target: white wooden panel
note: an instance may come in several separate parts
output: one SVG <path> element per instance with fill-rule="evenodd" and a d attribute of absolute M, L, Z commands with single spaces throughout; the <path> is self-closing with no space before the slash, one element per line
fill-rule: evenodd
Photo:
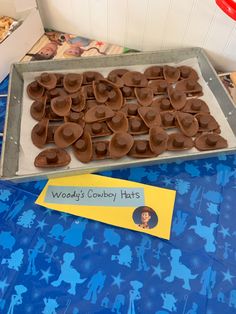
<path fill-rule="evenodd" d="M 192 8 L 194 4 L 194 0 L 171 0 L 171 2 L 169 10 L 166 17 L 166 23 L 162 36 L 162 48 L 181 47 L 183 38 L 183 34 L 184 34 L 189 21 L 189 16 Z"/>
<path fill-rule="evenodd" d="M 182 42 L 183 46 L 197 46 L 201 47 L 205 42 L 209 32 L 212 23 L 216 14 L 219 10 L 214 1 L 214 0 L 207 1 L 197 0 L 196 1 L 196 3 L 191 15 L 190 22 L 187 29 L 186 30 L 185 35 Z"/>
<path fill-rule="evenodd" d="M 156 50 L 161 48 L 161 45 L 163 37 L 166 20 L 167 14 L 170 7 L 171 1 L 172 0 L 158 0 L 160 1 L 153 0 L 149 0 L 147 15 L 146 26 L 144 32 L 143 45 L 142 49 L 147 51 L 150 50 Z"/>
<path fill-rule="evenodd" d="M 107 41 L 107 1 L 110 1 L 108 0 L 91 0 L 89 1 L 90 19 L 91 36 L 93 39 L 97 39 Z"/>
<path fill-rule="evenodd" d="M 38 2 L 45 26 L 45 27 L 50 28 L 61 31 L 65 31 L 73 34 L 77 32 L 75 21 L 72 14 L 72 9 L 71 2 L 70 0 L 64 1 L 66 0 L 41 0 Z"/>
<path fill-rule="evenodd" d="M 130 47 L 141 50 L 142 48 L 143 43 L 146 18 L 147 18 L 148 0 L 127 0 L 126 15 L 125 41 L 125 45 L 126 47 Z"/>
<path fill-rule="evenodd" d="M 107 20 L 108 26 L 107 24 L 108 29 L 107 34 L 108 38 L 108 42 L 112 42 L 112 43 L 124 46 L 125 45 L 125 41 L 126 13 L 127 0 L 108 0 L 108 22 Z"/>
<path fill-rule="evenodd" d="M 77 1 L 79 0 L 71 0 L 71 6 L 72 10 L 71 15 L 74 22 L 74 23 L 75 30 L 72 32 L 82 36 L 91 38 L 92 34 L 90 22 L 90 9 L 89 0 Z"/>

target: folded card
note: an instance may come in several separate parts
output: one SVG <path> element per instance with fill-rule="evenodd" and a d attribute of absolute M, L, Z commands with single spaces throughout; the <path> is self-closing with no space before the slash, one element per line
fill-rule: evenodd
<path fill-rule="evenodd" d="M 150 234 L 159 237 L 166 239 L 170 239 L 170 234 L 176 191 L 129 181 L 96 175 L 87 174 L 76 176 L 53 179 L 50 179 L 35 203 L 39 204 L 48 208 L 95 220 L 116 226 Z"/>

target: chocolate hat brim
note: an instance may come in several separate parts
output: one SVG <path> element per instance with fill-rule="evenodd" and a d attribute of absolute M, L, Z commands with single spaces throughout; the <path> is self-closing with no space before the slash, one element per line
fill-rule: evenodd
<path fill-rule="evenodd" d="M 176 100 L 174 99 L 174 95 L 175 89 L 174 91 L 173 87 L 169 87 L 168 90 L 168 95 L 170 99 L 171 104 L 175 110 L 180 110 L 185 106 L 187 99 L 186 95 L 183 91 L 182 94 L 181 92 L 180 99 Z"/>
<path fill-rule="evenodd" d="M 120 158 L 128 154 L 134 142 L 133 136 L 125 132 L 118 132 L 113 135 L 109 144 L 110 157 L 114 159 L 115 158 Z M 118 148 L 116 144 L 116 141 L 118 137 L 126 138 L 126 140 L 127 146 L 124 148 Z"/>
<path fill-rule="evenodd" d="M 184 134 L 185 135 L 191 137 L 196 135 L 199 129 L 199 125 L 197 119 L 195 118 L 190 114 L 181 112 L 177 112 L 176 115 L 177 122 L 180 129 Z M 191 126 L 187 128 L 187 127 L 184 126 L 181 121 L 186 117 L 190 117 L 193 118 L 193 122 Z"/>
<path fill-rule="evenodd" d="M 47 136 L 49 120 L 46 118 L 45 118 L 42 120 L 34 126 L 31 132 L 31 138 L 33 143 L 36 147 L 41 148 L 45 145 L 47 140 Z M 43 134 L 39 135 L 35 132 L 35 130 L 38 125 L 45 127 L 45 130 Z"/>
<path fill-rule="evenodd" d="M 158 155 L 164 152 L 167 148 L 168 135 L 162 128 L 158 127 L 152 127 L 149 131 L 149 141 L 151 150 L 157 155 Z M 154 140 L 154 137 L 158 137 L 158 134 L 164 134 L 165 138 L 160 144 L 156 144 Z"/>
<path fill-rule="evenodd" d="M 228 147 L 228 144 L 227 140 L 222 137 L 223 136 L 218 135 L 218 141 L 216 146 L 211 146 L 206 143 L 206 139 L 208 134 L 203 134 L 201 135 L 195 139 L 194 143 L 196 148 L 201 151 L 205 151 L 212 150 L 222 149 Z"/>
<path fill-rule="evenodd" d="M 109 74 L 107 77 L 107 80 L 110 81 L 110 82 L 115 84 L 118 88 L 122 88 L 124 85 L 124 81 L 118 76 L 119 75 L 115 76 L 115 83 L 112 78 L 113 76 L 113 74 Z"/>
<path fill-rule="evenodd" d="M 138 158 L 151 158 L 156 156 L 156 155 L 150 148 L 149 141 L 147 140 L 135 140 L 133 145 L 131 149 L 128 154 L 128 156 Z M 144 153 L 140 153 L 136 151 L 136 147 L 139 142 L 146 142 L 147 144 L 147 149 Z"/>
<path fill-rule="evenodd" d="M 123 96 L 121 91 L 118 87 L 114 87 L 114 90 L 116 94 L 116 98 L 115 101 L 113 101 L 108 98 L 108 101 L 107 99 L 106 104 L 110 109 L 115 110 L 120 110 L 123 104 Z"/>
<path fill-rule="evenodd" d="M 69 114 L 70 110 L 71 110 L 71 106 L 72 102 L 70 97 L 68 96 L 58 96 L 60 97 L 56 97 L 51 100 L 51 108 L 53 112 L 57 115 L 61 117 L 63 117 Z M 62 99 L 60 98 L 64 98 L 65 102 L 65 104 L 64 106 L 60 108 L 60 107 L 58 108 L 56 103 L 58 99 Z"/>
<path fill-rule="evenodd" d="M 160 126 L 161 124 L 161 117 L 159 113 L 155 108 L 149 107 L 140 107 L 138 110 L 138 112 L 141 118 L 147 127 L 150 128 L 156 125 L 156 126 Z M 152 110 L 156 111 L 156 116 L 154 120 L 150 121 L 147 120 L 145 116 L 146 115 L 148 111 L 149 111 Z"/>
<path fill-rule="evenodd" d="M 39 85 L 37 86 L 39 86 L 39 90 L 36 92 L 32 91 L 31 87 L 33 83 L 34 85 L 35 83 L 35 81 L 34 81 L 29 84 L 28 83 L 27 89 L 27 93 L 30 99 L 38 101 L 42 100 L 43 94 L 44 96 L 45 88 Z"/>
<path fill-rule="evenodd" d="M 195 118 L 199 121 L 199 117 L 205 115 L 209 116 L 210 118 L 207 128 L 202 128 L 199 123 L 199 130 L 200 132 L 211 131 L 215 130 L 219 128 L 219 125 L 213 116 L 209 114 L 205 113 L 197 113 L 196 115 L 195 113 Z"/>
<path fill-rule="evenodd" d="M 112 121 L 112 119 L 108 121 L 107 122 L 108 127 L 114 132 L 120 132 L 118 131 L 127 132 L 128 130 L 128 120 L 126 116 L 123 112 L 119 111 L 117 112 L 116 112 L 114 117 L 118 116 L 122 118 L 121 123 L 121 125 L 117 127 Z"/>
<path fill-rule="evenodd" d="M 64 88 L 66 91 L 67 92 L 71 94 L 71 93 L 75 93 L 78 92 L 81 87 L 83 79 L 83 75 L 81 74 L 76 74 L 76 79 L 77 83 L 73 86 L 70 86 L 68 83 L 68 78 L 70 77 L 70 73 L 68 74 L 66 74 L 63 79 L 63 84 Z"/>
<path fill-rule="evenodd" d="M 140 73 L 142 72 L 134 71 L 127 71 L 122 77 L 123 82 L 124 80 L 124 85 L 130 87 L 147 87 L 148 85 L 148 81 L 144 74 Z M 141 82 L 139 84 L 135 84 L 132 80 L 133 77 L 138 74 L 141 78 Z"/>
<path fill-rule="evenodd" d="M 85 141 L 87 145 L 87 149 L 83 152 L 77 150 L 74 143 L 73 147 L 73 150 L 75 155 L 77 159 L 84 163 L 85 163 L 89 162 L 92 158 L 92 140 L 90 134 L 88 132 L 84 131 L 83 136 L 82 134 L 81 139 Z"/>
<path fill-rule="evenodd" d="M 113 110 L 112 110 L 108 107 L 104 105 L 98 105 L 100 106 L 95 106 L 90 109 L 85 113 L 85 117 L 84 118 L 86 123 L 100 122 L 104 121 L 113 117 L 115 113 L 114 112 Z M 104 117 L 100 118 L 96 117 L 96 109 L 101 107 L 104 108 L 105 112 L 106 112 Z"/>
<path fill-rule="evenodd" d="M 183 109 L 182 110 L 183 112 L 190 113 L 198 113 L 202 112 L 206 113 L 210 113 L 210 111 L 208 106 L 202 99 L 194 98 L 190 98 L 192 99 L 188 99 Z M 201 104 L 201 106 L 199 110 L 193 110 L 191 107 L 192 103 L 194 103 L 195 102 L 200 102 Z"/>
<path fill-rule="evenodd" d="M 57 84 L 57 79 L 56 75 L 52 73 L 48 73 L 50 79 L 49 82 L 44 83 L 43 81 L 42 83 L 41 76 L 37 78 L 36 79 L 39 85 L 40 85 L 45 88 L 45 89 L 50 90 L 55 88 Z"/>
<path fill-rule="evenodd" d="M 145 69 L 144 74 L 145 75 L 147 79 L 151 80 L 160 79 L 164 78 L 163 73 L 163 67 L 159 66 L 150 66 L 152 67 L 147 67 L 149 68 Z M 152 70 L 156 68 L 160 68 L 161 70 L 161 71 L 160 75 L 156 76 L 152 74 Z"/>
<path fill-rule="evenodd" d="M 138 102 L 143 106 L 147 106 L 151 105 L 151 104 L 153 100 L 153 91 L 152 89 L 147 87 L 148 88 L 135 88 L 134 91 L 135 94 Z M 141 98 L 140 95 L 142 91 L 142 89 L 144 89 L 148 91 L 148 96 L 144 99 Z"/>
<path fill-rule="evenodd" d="M 153 80 L 149 81 L 148 87 L 152 89 L 155 96 L 156 95 L 163 95 L 167 94 L 168 85 L 167 83 L 167 87 L 163 90 L 165 91 L 161 91 L 159 88 L 160 83 L 164 82 L 168 82 L 167 81 L 162 79 L 163 80 Z"/>
<path fill-rule="evenodd" d="M 30 111 L 31 116 L 36 120 L 39 121 L 45 116 L 46 100 L 47 99 L 45 99 L 40 102 L 40 104 L 41 102 L 43 106 L 41 111 L 39 113 L 35 108 L 35 106 L 37 101 L 34 101 L 31 106 Z"/>
<path fill-rule="evenodd" d="M 180 76 L 180 70 L 177 68 L 175 68 L 175 72 L 173 76 L 169 76 L 168 73 L 168 69 L 171 67 L 167 66 L 164 66 L 163 69 L 163 74 L 164 78 L 167 82 L 171 84 L 177 82 L 179 80 Z M 172 66 L 171 68 L 173 68 Z"/>
<path fill-rule="evenodd" d="M 62 167 L 67 165 L 70 163 L 71 159 L 70 155 L 64 150 L 62 149 L 57 148 L 53 148 L 51 149 L 47 149 L 39 153 L 39 154 L 35 159 L 34 163 L 35 167 L 44 168 L 51 168 Z M 53 163 L 48 164 L 46 158 L 46 153 L 48 152 L 56 152 L 58 157 L 58 161 L 57 162 L 53 164 Z"/>
<path fill-rule="evenodd" d="M 128 129 L 128 133 L 135 135 L 142 134 L 147 134 L 148 132 L 148 128 L 145 124 L 142 119 L 136 116 L 132 116 L 128 118 L 129 127 Z M 141 123 L 141 129 L 139 131 L 135 131 L 131 130 L 131 121 L 133 120 L 139 120 Z"/>
<path fill-rule="evenodd" d="M 93 100 L 95 99 L 94 90 L 92 85 L 85 85 L 84 87 L 83 85 L 81 89 L 84 96 L 86 100 Z M 93 93 L 92 97 L 91 95 L 90 97 L 88 91 L 91 89 Z"/>
<path fill-rule="evenodd" d="M 194 145 L 194 143 L 191 137 L 187 137 L 180 133 L 173 133 L 169 135 L 167 145 L 167 150 L 172 151 L 180 150 L 184 150 L 191 149 Z M 174 142 L 175 137 L 177 134 L 181 134 L 183 136 L 184 140 L 184 147 L 181 147 L 179 148 L 173 145 L 173 140 Z"/>
<path fill-rule="evenodd" d="M 54 140 L 56 145 L 61 148 L 65 148 L 70 146 L 71 145 L 77 140 L 80 138 L 83 132 L 83 129 L 79 124 L 71 122 L 66 122 L 68 123 L 65 123 L 56 129 L 54 136 Z M 67 127 L 70 126 L 73 128 L 73 138 L 69 140 L 65 140 L 62 135 L 62 132 L 65 127 Z"/>

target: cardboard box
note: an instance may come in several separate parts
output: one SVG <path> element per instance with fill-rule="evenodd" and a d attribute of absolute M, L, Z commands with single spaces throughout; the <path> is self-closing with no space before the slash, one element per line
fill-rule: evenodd
<path fill-rule="evenodd" d="M 44 30 L 40 15 L 35 0 L 0 0 L 0 16 L 5 15 L 10 16 L 18 20 L 23 20 L 22 24 L 7 38 L 0 44 L 0 58 L 1 62 L 0 71 L 0 82 L 6 77 L 10 70 L 11 64 L 15 62 L 20 61 L 24 56 L 31 48 L 40 37 L 44 34 Z"/>

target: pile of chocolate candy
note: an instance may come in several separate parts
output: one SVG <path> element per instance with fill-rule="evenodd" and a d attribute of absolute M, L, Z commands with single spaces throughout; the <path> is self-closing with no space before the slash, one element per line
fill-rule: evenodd
<path fill-rule="evenodd" d="M 35 159 L 35 166 L 39 168 L 64 166 L 70 164 L 71 158 L 66 148 L 72 146 L 74 154 L 78 160 L 84 163 L 109 158 L 115 159 L 127 156 L 138 158 L 148 158 L 155 157 L 166 151 L 174 151 L 185 150 L 196 147 L 199 151 L 221 149 L 227 147 L 227 142 L 220 134 L 220 125 L 210 113 L 208 105 L 198 97 L 203 95 L 202 88 L 198 81 L 198 75 L 195 70 L 187 66 L 175 67 L 167 66 L 151 66 L 142 73 L 125 69 L 113 69 L 105 79 L 101 73 L 94 71 L 88 71 L 80 74 L 74 73 L 63 74 L 53 73 L 43 73 L 27 86 L 27 92 L 29 97 L 34 100 L 30 109 L 31 116 L 39 122 L 32 129 L 31 137 L 34 145 L 42 149 L 53 143 L 56 147 L 43 150 Z"/>

